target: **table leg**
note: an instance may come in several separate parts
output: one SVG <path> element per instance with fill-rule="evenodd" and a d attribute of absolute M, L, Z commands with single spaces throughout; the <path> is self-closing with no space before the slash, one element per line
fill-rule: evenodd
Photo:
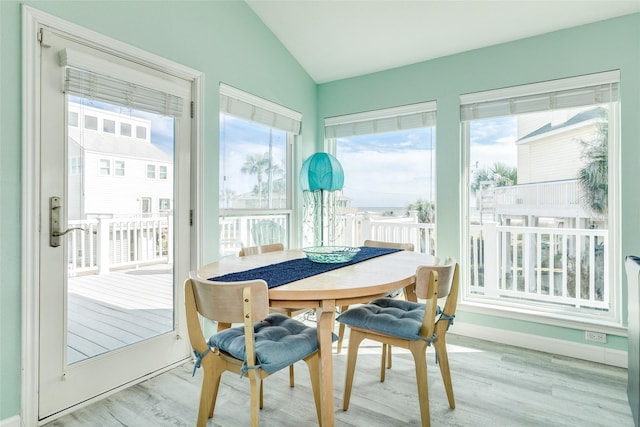
<path fill-rule="evenodd" d="M 321 425 L 324 427 L 334 427 L 334 401 L 333 378 L 332 353 L 332 335 L 334 327 L 335 307 L 335 301 L 332 300 L 322 301 L 320 306 L 317 310 L 317 331 L 319 343 L 319 358 L 320 380 L 321 408 L 322 420 Z"/>

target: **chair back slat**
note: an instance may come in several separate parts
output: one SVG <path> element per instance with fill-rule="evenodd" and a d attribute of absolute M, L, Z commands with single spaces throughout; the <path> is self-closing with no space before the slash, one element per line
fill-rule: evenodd
<path fill-rule="evenodd" d="M 439 266 L 425 265 L 419 266 L 416 270 L 416 294 L 419 299 L 427 299 L 431 292 L 428 288 L 430 283 L 429 276 L 432 271 L 436 272 L 438 277 L 437 281 L 438 285 L 437 293 L 439 298 L 445 297 L 449 295 L 454 276 L 456 269 L 457 263 L 452 263 Z"/>
<path fill-rule="evenodd" d="M 269 303 L 267 283 L 263 280 L 256 280 L 236 282 L 219 282 L 207 280 L 192 273 L 191 278 L 196 307 L 199 314 L 210 320 L 225 323 L 243 323 L 245 318 L 242 301 L 243 301 L 243 288 L 250 288 L 252 297 L 251 314 L 254 321 L 263 320 L 269 313 Z"/>
<path fill-rule="evenodd" d="M 401 243 L 381 241 L 371 240 L 365 240 L 363 246 L 369 247 L 390 248 L 399 249 L 403 249 L 409 251 L 414 251 L 414 243 Z"/>
<path fill-rule="evenodd" d="M 284 251 L 284 243 L 273 243 L 275 244 L 270 244 L 259 246 L 253 246 L 241 248 L 239 252 L 240 257 L 270 252 L 280 251 Z"/>

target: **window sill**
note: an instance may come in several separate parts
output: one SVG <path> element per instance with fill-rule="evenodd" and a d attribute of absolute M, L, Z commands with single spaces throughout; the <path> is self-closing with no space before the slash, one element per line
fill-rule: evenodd
<path fill-rule="evenodd" d="M 605 333 L 611 335 L 626 337 L 628 336 L 627 328 L 609 318 L 604 318 L 573 315 L 566 313 L 551 312 L 551 309 L 532 309 L 520 306 L 510 305 L 494 301 L 465 300 L 459 302 L 458 309 L 465 312 L 481 314 L 510 319 L 532 322 L 554 326 Z"/>

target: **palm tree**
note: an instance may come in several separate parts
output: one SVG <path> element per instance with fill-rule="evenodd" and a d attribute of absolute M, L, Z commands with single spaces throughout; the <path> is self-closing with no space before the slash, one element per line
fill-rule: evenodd
<path fill-rule="evenodd" d="M 482 189 L 483 184 L 490 183 L 495 187 L 508 186 L 517 184 L 517 168 L 510 167 L 497 161 L 492 167 L 477 170 L 474 175 L 471 185 L 471 191 L 475 194 L 478 190 Z"/>
<path fill-rule="evenodd" d="M 583 190 L 583 204 L 597 214 L 606 215 L 608 208 L 608 122 L 606 119 L 606 112 L 604 112 L 605 120 L 599 124 L 598 131 L 592 139 L 581 139 L 580 141 L 582 148 L 582 157 L 585 161 L 585 165 L 578 171 L 578 179 Z"/>
<path fill-rule="evenodd" d="M 419 223 L 435 223 L 435 204 L 419 198 L 416 202 L 410 204 L 407 208 L 408 211 L 417 211 Z"/>
<path fill-rule="evenodd" d="M 269 162 L 268 153 L 262 155 L 256 154 L 252 154 L 248 155 L 244 164 L 241 169 L 241 173 L 246 174 L 253 175 L 257 175 L 257 192 L 261 197 L 263 190 L 263 175 L 269 166 Z"/>

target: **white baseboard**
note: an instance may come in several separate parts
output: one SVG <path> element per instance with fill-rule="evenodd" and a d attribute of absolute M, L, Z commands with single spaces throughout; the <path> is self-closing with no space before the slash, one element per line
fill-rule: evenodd
<path fill-rule="evenodd" d="M 572 342 L 534 335 L 465 323 L 457 320 L 449 333 L 530 349 L 609 365 L 628 369 L 628 356 L 626 351 L 610 349 L 598 346 Z"/>
<path fill-rule="evenodd" d="M 21 422 L 20 417 L 19 415 L 15 415 L 15 416 L 8 418 L 0 420 L 0 427 L 21 427 Z"/>

